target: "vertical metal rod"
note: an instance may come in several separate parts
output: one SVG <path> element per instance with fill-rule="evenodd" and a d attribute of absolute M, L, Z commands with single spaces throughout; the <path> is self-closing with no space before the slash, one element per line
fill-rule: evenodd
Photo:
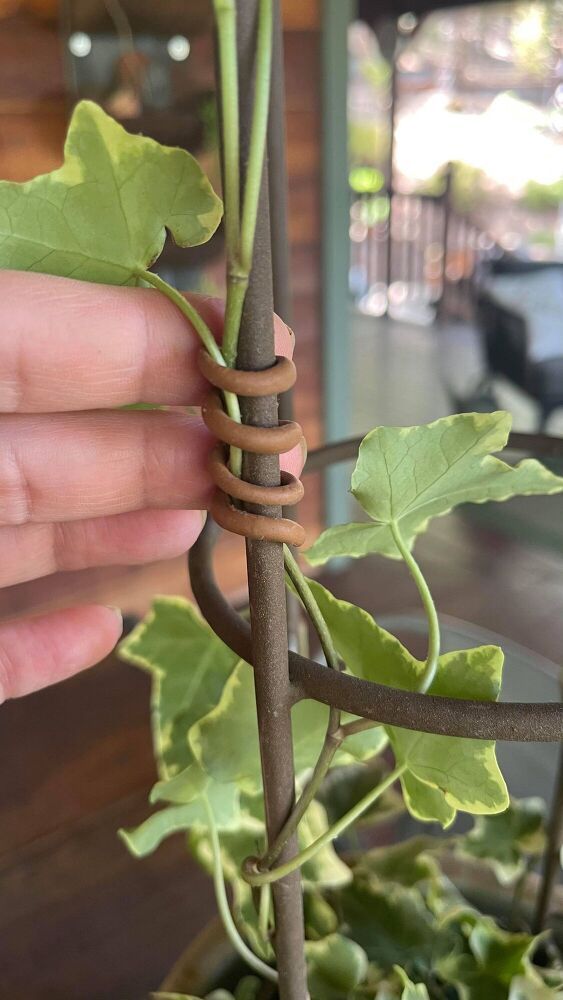
<path fill-rule="evenodd" d="M 268 129 L 268 173 L 272 260 L 273 294 L 274 310 L 288 326 L 292 326 L 292 305 L 288 223 L 288 188 L 286 146 L 284 57 L 283 30 L 280 5 L 276 4 L 274 15 L 271 90 Z M 286 597 L 287 603 L 287 628 L 290 647 L 302 651 L 303 626 L 300 603 L 294 595 L 288 593 Z M 281 394 L 279 401 L 279 418 L 289 420 L 293 419 L 293 389 Z M 294 510 L 287 508 L 283 512 L 284 516 L 293 520 L 296 516 Z"/>
<path fill-rule="evenodd" d="M 563 742 L 560 746 L 558 768 L 548 829 L 548 838 L 543 863 L 542 881 L 532 928 L 534 933 L 539 933 L 543 930 L 549 909 L 554 886 L 560 867 L 560 852 L 563 835 Z"/>
<path fill-rule="evenodd" d="M 291 720 L 291 697 L 288 662 L 284 573 L 282 545 L 273 542 L 248 540 L 246 545 L 254 671 L 267 833 L 270 841 L 279 833 L 294 804 L 294 774 Z M 268 181 L 265 169 L 261 189 L 252 271 L 242 319 L 237 365 L 244 370 L 260 370 L 274 365 L 275 357 L 272 314 L 273 306 Z M 279 977 L 280 1000 L 307 1000 L 302 901 L 300 877 L 297 872 L 273 885 L 273 895 L 276 926 L 275 947 Z M 237 38 L 239 73 L 242 175 L 248 155 L 253 101 L 253 73 L 255 57 L 258 0 L 237 0 Z M 244 455 L 243 478 L 260 485 L 280 485 L 278 456 Z M 275 426 L 278 419 L 278 404 L 275 396 L 241 400 L 244 422 L 256 425 Z M 279 508 L 251 508 L 257 512 L 278 517 L 282 514 Z M 295 837 L 287 846 L 284 855 L 286 860 L 298 851 Z"/>

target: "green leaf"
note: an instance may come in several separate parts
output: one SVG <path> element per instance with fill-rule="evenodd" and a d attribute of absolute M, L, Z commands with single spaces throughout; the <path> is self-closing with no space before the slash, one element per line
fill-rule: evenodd
<path fill-rule="evenodd" d="M 221 219 L 221 203 L 195 160 L 185 150 L 161 146 L 149 137 L 130 135 L 97 105 L 84 100 L 75 107 L 66 138 L 63 167 L 24 183 L 0 181 L 0 267 L 41 272 L 118 285 L 139 284 L 143 273 L 161 254 L 168 229 L 178 246 L 194 246 L 208 241 Z"/>
<path fill-rule="evenodd" d="M 386 726 L 387 731 L 398 763 L 406 764 L 407 771 L 402 778 L 405 801 L 411 813 L 421 820 L 436 820 L 447 826 L 453 821 L 457 809 L 479 814 L 500 812 L 507 807 L 508 797 L 505 784 L 497 764 L 493 742 L 432 735 Z M 338 600 L 316 581 L 310 580 L 309 584 L 330 631 L 336 648 L 350 672 L 362 678 L 406 690 L 418 690 L 425 663 L 416 659 L 395 637 L 378 626 L 367 612 L 347 602 Z M 496 700 L 499 694 L 503 662 L 503 652 L 494 645 L 442 654 L 429 693 L 445 697 Z"/>
<path fill-rule="evenodd" d="M 307 939 L 315 941 L 322 939 L 337 931 L 339 924 L 338 916 L 333 908 L 326 900 L 320 892 L 314 890 L 304 891 L 303 898 L 305 931 Z"/>
<path fill-rule="evenodd" d="M 338 888 L 350 882 L 352 878 L 352 873 L 349 867 L 341 860 L 332 846 L 328 844 L 316 853 L 314 857 L 304 864 L 301 870 L 305 887 L 316 888 Z M 313 800 L 300 824 L 298 833 L 300 850 L 303 850 L 319 838 L 329 829 L 326 812 L 320 802 Z"/>
<path fill-rule="evenodd" d="M 468 951 L 458 951 L 442 957 L 437 963 L 436 968 L 439 975 L 458 989 L 462 1000 L 508 1000 L 512 979 L 519 976 L 535 979 L 536 975 L 530 962 L 530 955 L 538 940 L 526 934 L 507 932 L 499 928 L 491 918 L 481 916 L 475 912 L 463 911 L 458 915 L 454 914 L 449 921 L 450 926 L 457 924 L 467 938 Z"/>
<path fill-rule="evenodd" d="M 554 1000 L 561 997 L 561 991 L 550 987 L 544 983 L 536 973 L 528 974 L 524 976 L 517 976 L 512 979 L 508 996 L 508 1000 Z"/>
<path fill-rule="evenodd" d="M 306 951 L 308 970 L 308 982 L 312 1000 L 343 1000 L 364 980 L 369 965 L 365 951 L 353 941 L 337 933 L 316 942 L 307 942 Z"/>
<path fill-rule="evenodd" d="M 375 523 L 342 525 L 326 530 L 307 552 L 309 563 L 319 565 L 336 556 L 360 557 L 371 551 L 395 558 L 400 556 L 389 528 L 393 521 L 397 524 L 406 544 L 411 547 L 417 535 L 425 530 L 431 518 L 446 514 L 459 504 L 470 502 L 503 501 L 517 495 L 553 494 L 563 491 L 563 478 L 556 476 L 535 460 L 527 459 L 512 467 L 490 454 L 505 447 L 511 424 L 510 414 L 501 411 L 489 414 L 481 413 L 459 414 L 446 417 L 429 424 L 415 427 L 379 427 L 370 432 L 362 442 L 352 480 L 352 493 Z"/>
<path fill-rule="evenodd" d="M 400 979 L 403 989 L 401 996 L 401 1000 L 429 1000 L 429 996 L 428 991 L 424 983 L 413 983 L 404 970 L 398 966 L 394 966 L 394 970 Z"/>
<path fill-rule="evenodd" d="M 434 918 L 425 905 L 422 895 L 417 889 L 407 888 L 394 884 L 383 885 L 376 879 L 360 875 L 354 877 L 353 884 L 344 888 L 340 895 L 343 921 L 347 932 L 366 952 L 370 961 L 374 962 L 385 972 L 390 972 L 396 964 L 412 973 L 413 969 L 430 971 L 438 958 L 450 950 L 455 939 L 454 933 L 448 928 L 438 927 Z"/>
<path fill-rule="evenodd" d="M 219 702 L 213 710 L 190 730 L 190 745 L 195 756 L 203 768 L 218 782 L 236 782 L 244 793 L 255 796 L 262 787 L 253 675 L 250 667 L 241 661 L 228 679 Z M 296 773 L 299 774 L 313 767 L 322 747 L 328 720 L 328 707 L 314 701 L 306 700 L 297 704 L 292 711 L 292 722 Z M 350 746 L 335 756 L 335 763 L 352 763 L 358 759 L 364 759 L 383 747 L 387 739 L 380 726 L 350 741 Z"/>
<path fill-rule="evenodd" d="M 405 803 L 409 812 L 414 818 L 423 822 L 438 822 L 446 830 L 455 820 L 458 811 L 452 804 L 448 802 L 443 791 L 422 782 L 411 772 L 407 771 L 401 778 L 401 784 Z"/>
<path fill-rule="evenodd" d="M 207 815 L 203 795 L 207 795 L 212 808 L 218 829 L 228 829 L 239 824 L 239 795 L 237 787 L 213 784 L 206 784 L 207 778 L 203 775 L 201 791 L 188 804 L 167 807 L 155 812 L 136 828 L 119 830 L 119 835 L 131 853 L 138 858 L 147 856 L 155 850 L 165 838 L 171 835 L 195 827 L 207 827 Z"/>
<path fill-rule="evenodd" d="M 202 1000 L 202 998 L 198 998 L 193 995 L 182 994 L 174 992 L 157 992 L 151 994 L 152 1000 Z M 224 1000 L 228 1000 L 231 995 L 225 994 Z"/>
<path fill-rule="evenodd" d="M 489 817 L 478 817 L 472 830 L 459 842 L 461 852 L 486 861 L 491 865 L 499 882 L 506 885 L 511 884 L 521 875 L 525 868 L 527 858 L 540 856 L 545 846 L 545 819 L 546 809 L 544 801 L 536 796 L 521 800 L 511 799 L 509 807 L 501 814 Z"/>
<path fill-rule="evenodd" d="M 123 659 L 149 672 L 152 676 L 152 717 L 154 749 L 160 776 L 165 779 L 175 775 L 193 762 L 193 756 L 188 743 L 188 729 L 218 703 L 226 681 L 237 663 L 237 657 L 211 630 L 190 602 L 178 597 L 159 597 L 154 600 L 151 612 L 119 646 L 119 654 Z"/>
<path fill-rule="evenodd" d="M 357 870 L 374 876 L 382 882 L 393 882 L 408 887 L 415 886 L 418 882 L 438 879 L 440 872 L 440 867 L 427 851 L 438 849 L 444 844 L 431 837 L 420 835 L 395 844 L 369 850 L 359 855 Z"/>
<path fill-rule="evenodd" d="M 510 933 L 503 930 L 496 925 L 492 919 L 484 918 L 475 922 L 469 937 L 469 945 L 478 963 L 490 975 L 494 975 L 500 982 L 509 983 L 513 977 L 526 971 L 526 961 L 534 947 L 537 939 L 524 933 Z"/>
<path fill-rule="evenodd" d="M 243 978 L 237 985 L 235 993 L 234 1000 L 259 1000 L 263 985 L 263 981 L 254 976 L 250 975 Z M 212 996 L 209 1000 L 213 1000 Z M 220 1000 L 220 998 L 215 999 Z"/>

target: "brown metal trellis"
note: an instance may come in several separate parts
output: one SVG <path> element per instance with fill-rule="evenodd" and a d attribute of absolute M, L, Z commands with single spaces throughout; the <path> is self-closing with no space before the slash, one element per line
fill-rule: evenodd
<path fill-rule="evenodd" d="M 291 706 L 308 697 L 365 718 L 419 731 L 462 737 L 525 741 L 560 741 L 563 731 L 562 704 L 487 703 L 430 696 L 398 690 L 333 671 L 288 649 L 283 554 L 279 531 L 283 504 L 288 502 L 287 484 L 280 479 L 279 454 L 286 445 L 278 428 L 278 409 L 273 328 L 272 249 L 270 210 L 278 228 L 275 238 L 276 303 L 289 303 L 285 206 L 285 164 L 279 141 L 271 126 L 269 148 L 276 153 L 263 177 L 252 269 L 240 333 L 236 373 L 216 372 L 205 361 L 202 366 L 209 379 L 221 388 L 224 377 L 241 378 L 241 404 L 244 427 L 236 443 L 244 447 L 243 478 L 247 485 L 244 513 L 233 508 L 228 499 L 218 499 L 215 509 L 224 524 L 247 536 L 246 541 L 251 623 L 239 616 L 220 593 L 213 576 L 212 557 L 217 530 L 211 519 L 189 556 L 191 586 L 203 614 L 213 629 L 235 652 L 254 666 L 258 723 L 268 839 L 272 842 L 287 820 L 294 803 L 294 773 L 291 731 Z M 276 930 L 275 943 L 281 1000 L 307 1000 L 300 877 L 297 872 L 273 884 Z M 247 156 L 253 100 L 253 79 L 258 0 L 237 0 L 242 176 Z M 552 860 L 557 851 L 563 812 L 563 772 L 560 768 L 559 786 L 555 795 L 543 884 L 535 922 L 543 923 L 557 869 Z M 276 1 L 274 53 L 271 106 L 273 119 L 280 128 L 283 108 L 282 44 L 279 5 Z M 360 438 L 321 447 L 310 456 L 306 471 L 314 471 L 355 456 Z M 509 446 L 551 456 L 563 456 L 563 441 L 540 435 L 513 435 Z M 206 417 L 224 442 L 233 429 L 226 420 L 217 419 L 217 399 L 214 395 Z M 221 454 L 214 454 L 215 481 L 229 489 Z M 278 857 L 278 865 L 298 853 L 294 836 Z M 260 518 L 258 531 L 246 527 L 256 514 Z M 273 179 L 269 195 L 268 171 Z M 267 369 L 274 382 L 263 375 Z"/>

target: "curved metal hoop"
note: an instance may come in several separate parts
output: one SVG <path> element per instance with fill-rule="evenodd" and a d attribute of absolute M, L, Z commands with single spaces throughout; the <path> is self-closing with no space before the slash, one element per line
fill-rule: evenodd
<path fill-rule="evenodd" d="M 556 703 L 497 703 L 446 698 L 403 691 L 330 670 L 290 650 L 289 657 L 290 673 L 295 701 L 310 698 L 362 717 L 412 730 L 452 736 L 496 740 L 558 742 L 563 736 L 563 705 Z M 214 525 L 210 521 L 189 555 L 190 578 L 194 595 L 206 620 L 225 643 L 247 662 L 251 662 L 250 626 L 225 599 L 216 584 L 211 567 L 216 534 Z M 333 462 L 346 460 L 354 456 L 361 437 L 325 446 L 311 453 L 305 471 L 316 471 Z M 511 434 L 508 446 L 514 450 L 533 450 L 541 454 L 563 457 L 563 440 L 543 435 Z"/>

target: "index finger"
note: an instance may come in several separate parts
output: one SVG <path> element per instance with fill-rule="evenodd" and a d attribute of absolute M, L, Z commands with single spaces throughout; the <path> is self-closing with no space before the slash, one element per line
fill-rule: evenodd
<path fill-rule="evenodd" d="M 0 413 L 57 412 L 112 408 L 139 402 L 166 405 L 202 405 L 207 386 L 196 365 L 200 342 L 195 330 L 173 303 L 155 289 L 109 286 L 29 272 L 0 271 Z M 224 305 L 221 300 L 190 293 L 189 297 L 220 343 L 222 336 Z M 278 317 L 273 317 L 277 354 L 292 357 L 294 336 Z"/>

